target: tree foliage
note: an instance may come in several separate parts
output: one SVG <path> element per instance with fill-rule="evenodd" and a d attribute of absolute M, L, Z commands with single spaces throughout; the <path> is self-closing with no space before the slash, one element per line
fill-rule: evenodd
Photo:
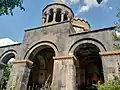
<path fill-rule="evenodd" d="M 9 14 L 13 15 L 13 8 L 14 10 L 17 6 L 18 7 L 22 10 L 25 10 L 22 5 L 23 4 L 23 0 L 0 0 L 0 16 L 3 15 L 9 15 Z M 98 4 L 99 4 L 104 0 L 97 0 Z"/>
<path fill-rule="evenodd" d="M 115 21 L 117 22 L 115 23 L 117 27 L 115 30 L 118 32 L 120 32 L 120 7 L 117 12 L 116 18 L 117 16 L 118 20 L 119 21 Z M 118 49 L 120 49 L 120 42 L 119 44 L 120 40 L 120 36 L 114 35 L 114 38 L 117 43 L 114 44 L 114 48 L 117 50 Z"/>
<path fill-rule="evenodd" d="M 23 4 L 23 0 L 0 0 L 0 16 L 3 15 L 9 15 L 9 14 L 13 15 L 13 8 L 14 10 L 17 6 L 18 7 L 22 10 L 25 10 L 22 5 Z"/>
<path fill-rule="evenodd" d="M 116 16 L 118 19 L 117 25 L 118 24 L 120 23 L 120 8 L 119 8 Z"/>
<path fill-rule="evenodd" d="M 104 0 L 97 0 L 98 4 L 99 4 Z"/>
<path fill-rule="evenodd" d="M 98 90 L 120 90 L 120 78 L 119 78 L 115 76 L 114 75 L 114 80 L 108 81 L 103 84 L 99 85 L 101 84 L 98 84 Z M 120 23 L 120 9 L 118 9 L 118 12 L 116 16 L 118 18 L 118 22 L 117 20 L 116 25 L 119 25 Z M 120 49 L 120 44 L 115 44 L 115 49 L 118 49 L 116 50 Z M 117 35 L 114 36 L 116 41 L 120 40 L 120 36 L 115 36 Z M 116 29 L 116 30 L 120 30 L 120 27 L 119 27 L 117 28 Z"/>
<path fill-rule="evenodd" d="M 3 76 L 1 81 L 0 90 L 5 90 L 6 88 L 6 87 L 9 77 L 12 66 L 12 64 L 10 63 L 8 64 L 4 67 Z"/>
<path fill-rule="evenodd" d="M 102 85 L 98 84 L 98 90 L 120 90 L 120 79 L 119 78 L 115 76 L 114 80 L 108 81 L 103 84 Z"/>

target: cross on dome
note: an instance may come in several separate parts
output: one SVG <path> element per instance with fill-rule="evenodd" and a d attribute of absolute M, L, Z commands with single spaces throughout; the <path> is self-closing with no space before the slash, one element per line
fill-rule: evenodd
<path fill-rule="evenodd" d="M 65 3 L 61 0 L 56 0 L 57 3 L 63 3 L 61 4 Z"/>

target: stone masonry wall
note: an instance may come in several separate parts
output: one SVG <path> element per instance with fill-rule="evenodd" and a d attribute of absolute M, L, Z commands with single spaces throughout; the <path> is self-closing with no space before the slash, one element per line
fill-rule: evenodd
<path fill-rule="evenodd" d="M 118 76 L 119 78 L 120 72 L 120 51 L 112 51 L 114 52 L 109 52 L 101 53 L 102 57 L 101 55 L 102 60 L 103 70 L 105 80 L 110 80 L 114 79 L 114 76 Z"/>

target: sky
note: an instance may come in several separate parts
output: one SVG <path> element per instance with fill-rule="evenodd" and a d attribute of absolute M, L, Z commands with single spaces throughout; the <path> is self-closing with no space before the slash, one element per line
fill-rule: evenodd
<path fill-rule="evenodd" d="M 12 16 L 0 16 L 0 38 L 9 38 L 15 41 L 22 42 L 22 41 L 24 37 L 24 30 L 26 30 L 30 28 L 40 27 L 42 22 L 41 20 L 42 18 L 42 11 L 45 6 L 55 1 L 51 0 L 24 0 L 23 5 L 23 6 L 25 9 L 25 11 L 22 11 L 18 8 L 14 9 L 13 11 L 14 15 Z M 118 8 L 120 8 L 120 0 L 103 0 L 103 1 L 100 5 L 95 1 L 97 0 L 61 0 L 70 7 L 73 11 L 75 15 L 75 17 L 81 18 L 86 20 L 90 23 L 91 27 L 91 29 L 95 29 L 107 27 L 114 26 L 117 20 L 116 16 Z"/>

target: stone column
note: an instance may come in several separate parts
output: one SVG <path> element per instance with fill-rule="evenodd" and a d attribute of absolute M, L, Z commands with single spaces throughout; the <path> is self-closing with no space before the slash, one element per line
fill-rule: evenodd
<path fill-rule="evenodd" d="M 72 56 L 64 56 L 60 57 L 54 57 L 54 65 L 53 76 L 52 87 L 53 89 L 51 90 L 76 90 L 76 69 L 74 63 L 74 57 Z"/>
<path fill-rule="evenodd" d="M 68 19 L 69 22 L 71 18 L 71 16 L 69 15 L 67 15 Z"/>
<path fill-rule="evenodd" d="M 27 85 L 30 72 L 30 67 L 32 66 L 32 62 L 27 60 L 17 60 L 13 62 L 13 64 L 10 76 L 7 86 L 7 89 L 5 90 L 27 90 Z"/>
<path fill-rule="evenodd" d="M 42 22 L 44 25 L 46 17 L 44 15 L 42 18 Z"/>
<path fill-rule="evenodd" d="M 46 18 L 46 22 L 44 23 L 48 23 L 49 18 L 50 14 L 48 11 L 46 14 L 47 15 Z"/>
<path fill-rule="evenodd" d="M 64 16 L 65 12 L 63 10 L 61 13 L 61 22 L 65 21 L 64 20 Z"/>
<path fill-rule="evenodd" d="M 70 17 L 68 17 L 68 21 L 70 21 Z"/>
<path fill-rule="evenodd" d="M 53 11 L 54 15 L 53 13 L 53 22 L 57 22 L 55 21 L 56 17 L 57 11 L 55 8 Z"/>

